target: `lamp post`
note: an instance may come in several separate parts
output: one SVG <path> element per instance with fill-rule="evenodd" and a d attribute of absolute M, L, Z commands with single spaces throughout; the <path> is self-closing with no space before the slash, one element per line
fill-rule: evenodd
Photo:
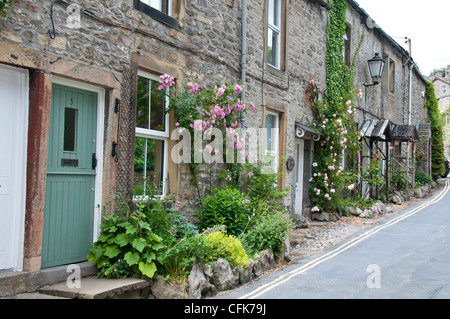
<path fill-rule="evenodd" d="M 371 78 L 372 78 L 372 83 L 369 84 L 363 83 L 365 87 L 365 104 L 367 104 L 367 87 L 374 86 L 379 84 L 381 80 L 385 65 L 385 61 L 380 57 L 378 52 L 376 52 L 373 58 L 368 60 L 368 66 Z M 389 178 L 387 160 L 389 155 L 389 151 L 388 142 L 386 138 L 386 154 L 385 158 L 386 162 L 386 170 L 385 174 L 386 182 L 386 198 L 389 199 Z M 371 154 L 372 158 L 372 139 L 370 144 Z M 378 186 L 377 187 L 377 196 L 379 195 Z M 378 138 L 376 142 L 378 146 Z M 362 152 L 361 155 L 362 157 Z M 372 189 L 371 192 L 372 194 Z M 364 116 L 365 119 L 365 115 Z"/>

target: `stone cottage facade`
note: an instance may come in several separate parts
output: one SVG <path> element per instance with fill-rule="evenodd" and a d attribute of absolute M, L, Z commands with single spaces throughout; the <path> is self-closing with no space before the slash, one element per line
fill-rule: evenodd
<path fill-rule="evenodd" d="M 2 167 L 8 167 L 0 175 L 1 225 L 7 225 L 8 231 L 2 229 L 0 269 L 37 273 L 42 269 L 85 260 L 86 249 L 97 239 L 103 207 L 113 212 L 117 192 L 123 191 L 130 197 L 143 171 L 152 171 L 153 181 L 163 190 L 163 194 L 180 202 L 182 213 L 194 217 L 197 192 L 191 183 L 188 165 L 175 163 L 169 154 L 177 142 L 169 137 L 177 122 L 172 113 L 164 117 L 164 101 L 149 97 L 161 74 L 173 75 L 176 89 L 193 77 L 203 88 L 226 82 L 244 84 L 246 101 L 253 101 L 257 108 L 245 117 L 245 128 L 270 127 L 277 130 L 276 155 L 294 164 L 280 166 L 284 174 L 278 182 L 280 187 L 290 187 L 294 192 L 284 201 L 292 213 L 309 215 L 308 185 L 316 136 L 311 128 L 313 113 L 305 97 L 306 84 L 314 78 L 321 93 L 325 91 L 326 26 L 329 3 L 321 0 L 249 0 L 245 11 L 241 1 L 172 0 L 162 1 L 136 0 L 118 1 L 114 0 L 32 1 L 14 1 L 7 20 L 0 21 L 0 48 L 1 100 L 10 100 L 1 108 L 3 133 L 11 134 L 13 142 L 3 145 Z M 415 126 L 427 120 L 421 95 L 425 81 L 408 53 L 379 28 L 374 26 L 368 14 L 353 1 L 349 0 L 347 12 L 348 32 L 346 53 L 351 61 L 364 31 L 365 36 L 356 59 L 354 86 L 364 89 L 363 83 L 371 82 L 366 62 L 378 51 L 387 63 L 381 85 L 367 87 L 364 99 L 358 102 L 356 114 L 359 124 L 368 119 L 387 119 L 396 124 Z M 146 159 L 152 157 L 152 167 L 136 168 L 136 149 L 142 150 Z M 206 194 L 211 186 L 209 168 L 201 168 L 201 188 Z M 85 204 L 82 214 L 72 207 L 80 207 Z M 141 114 L 153 114 L 150 120 Z M 246 24 L 242 24 L 244 12 Z M 145 107 L 140 109 L 142 99 Z"/>

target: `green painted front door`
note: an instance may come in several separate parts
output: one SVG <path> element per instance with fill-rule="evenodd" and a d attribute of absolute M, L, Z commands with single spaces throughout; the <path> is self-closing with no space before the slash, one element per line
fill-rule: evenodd
<path fill-rule="evenodd" d="M 94 206 L 96 155 L 97 105 L 97 93 L 60 85 L 53 83 L 52 90 L 47 170 L 41 263 L 42 268 L 73 263 L 86 260 L 86 256 L 93 242 Z"/>

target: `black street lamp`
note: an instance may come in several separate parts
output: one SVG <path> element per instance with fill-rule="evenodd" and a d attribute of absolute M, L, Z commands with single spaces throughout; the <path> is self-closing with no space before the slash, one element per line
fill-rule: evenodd
<path fill-rule="evenodd" d="M 385 62 L 379 55 L 380 54 L 376 52 L 373 58 L 369 60 L 368 61 L 369 71 L 371 76 L 373 80 L 373 84 L 362 84 L 365 86 L 370 86 L 377 85 L 381 79 L 384 70 Z"/>

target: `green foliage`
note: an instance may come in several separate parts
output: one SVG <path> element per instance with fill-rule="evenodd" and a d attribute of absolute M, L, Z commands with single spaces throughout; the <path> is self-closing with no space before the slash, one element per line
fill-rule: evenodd
<path fill-rule="evenodd" d="M 148 221 L 148 217 L 143 212 L 141 207 L 136 211 L 123 216 L 117 215 L 106 215 L 103 220 L 102 225 L 102 232 L 97 241 L 90 250 L 87 258 L 89 262 L 97 263 L 100 277 L 115 278 L 124 277 L 134 273 L 152 278 L 157 270 L 156 261 L 163 247 L 162 238 L 153 232 Z"/>
<path fill-rule="evenodd" d="M 185 86 L 184 90 L 178 91 L 171 89 L 169 104 L 166 112 L 173 112 L 180 135 L 186 130 L 190 133 L 191 139 L 189 165 L 190 170 L 192 174 L 192 182 L 199 192 L 199 187 L 197 177 L 199 170 L 198 166 L 208 161 L 203 162 L 202 155 L 207 156 L 209 161 L 209 156 L 220 156 L 223 163 L 227 163 L 227 157 L 236 157 L 235 152 L 242 147 L 242 141 L 235 137 L 239 127 L 239 120 L 240 114 L 244 114 L 254 109 L 255 105 L 251 101 L 248 106 L 244 104 L 239 97 L 242 90 L 241 86 L 237 84 L 233 86 L 226 83 L 222 85 L 218 84 L 208 89 L 200 89 L 198 83 L 188 82 Z M 210 143 L 197 145 L 194 138 L 197 133 L 211 138 Z M 215 137 L 217 130 L 222 132 L 223 140 Z M 227 154 L 227 152 L 233 152 L 233 154 Z"/>
<path fill-rule="evenodd" d="M 313 107 L 315 118 L 314 126 L 318 129 L 321 134 L 320 147 L 315 150 L 313 169 L 313 176 L 310 186 L 310 191 L 313 204 L 313 212 L 326 211 L 335 211 L 340 209 L 341 203 L 342 190 L 353 189 L 354 184 L 348 184 L 343 174 L 343 168 L 339 166 L 343 158 L 342 154 L 344 150 L 351 168 L 357 158 L 356 154 L 362 148 L 359 140 L 360 136 L 354 119 L 355 109 L 355 99 L 362 96 L 362 92 L 353 88 L 353 81 L 354 71 L 345 65 L 344 56 L 344 37 L 346 30 L 346 10 L 348 4 L 346 0 L 330 0 L 329 3 L 332 8 L 328 13 L 327 33 L 326 80 L 327 89 L 324 95 L 323 103 L 316 101 Z M 356 58 L 364 39 L 364 32 L 353 58 L 353 65 L 355 64 Z"/>
<path fill-rule="evenodd" d="M 259 202 L 264 202 L 268 204 L 272 210 L 277 210 L 282 209 L 281 201 L 292 191 L 288 188 L 281 190 L 280 189 L 277 184 L 280 173 L 269 173 L 264 171 L 264 165 L 260 162 L 252 164 L 247 159 L 244 165 L 232 165 L 229 169 L 222 171 L 219 177 L 225 181 L 232 180 L 229 184 L 233 187 L 238 188 L 241 182 L 241 186 L 242 192 L 247 195 L 255 206 Z M 237 178 L 239 174 L 241 178 Z"/>
<path fill-rule="evenodd" d="M 327 26 L 327 44 L 326 65 L 327 75 L 326 79 L 327 89 L 327 96 L 328 102 L 337 102 L 339 98 L 343 96 L 351 90 L 351 74 L 349 68 L 347 67 L 343 58 L 344 46 L 344 37 L 346 30 L 346 18 L 347 0 L 330 0 L 329 3 L 332 8 L 329 12 L 329 16 Z"/>
<path fill-rule="evenodd" d="M 383 159 L 382 159 L 380 154 L 377 152 L 374 153 L 368 164 L 368 165 L 367 169 L 363 170 L 363 171 L 361 175 L 363 179 L 367 181 L 368 185 L 367 193 L 369 193 L 371 189 L 373 189 L 383 184 L 383 178 L 381 177 L 382 171 L 381 163 Z M 367 194 L 365 194 L 361 197 L 365 198 Z"/>
<path fill-rule="evenodd" d="M 440 118 L 440 114 L 437 100 L 435 94 L 434 87 L 434 83 L 428 82 L 426 86 L 426 90 L 425 94 L 426 98 L 425 106 L 427 107 L 428 111 L 429 119 L 431 123 L 431 135 L 432 133 L 431 150 L 432 174 L 432 178 L 435 180 L 444 175 L 445 173 L 445 167 L 444 163 L 445 159 L 444 155 L 443 136 L 443 124 Z"/>
<path fill-rule="evenodd" d="M 0 13 L 2 17 L 3 17 L 6 21 L 8 17 L 7 10 L 11 8 L 13 0 L 0 0 Z"/>
<path fill-rule="evenodd" d="M 205 240 L 204 245 L 207 253 L 204 257 L 204 262 L 211 263 L 215 263 L 219 257 L 227 260 L 232 267 L 244 267 L 248 265 L 249 261 L 248 257 L 245 250 L 242 245 L 239 239 L 232 235 L 228 235 L 225 230 L 219 230 L 205 235 Z"/>
<path fill-rule="evenodd" d="M 168 243 L 174 240 L 174 226 L 173 221 L 171 217 L 163 206 L 162 202 L 155 197 L 151 197 L 144 203 L 140 203 L 140 209 L 145 217 L 149 225 L 153 232 L 162 238 L 165 243 Z"/>
<path fill-rule="evenodd" d="M 196 257 L 202 257 L 206 255 L 205 241 L 205 237 L 198 234 L 194 235 L 188 235 L 171 247 L 164 251 L 160 258 L 158 259 L 162 266 L 161 274 L 165 274 L 172 278 L 184 278 L 188 276 L 192 268 L 193 263 Z"/>
<path fill-rule="evenodd" d="M 225 225 L 229 234 L 237 236 L 238 235 L 245 231 L 246 226 L 252 217 L 254 207 L 253 206 L 249 197 L 239 191 L 237 188 L 226 185 L 227 186 L 216 188 L 212 194 L 200 200 L 200 207 L 197 213 L 198 218 L 200 223 L 200 227 L 205 229 L 217 225 Z"/>
<path fill-rule="evenodd" d="M 313 211 L 336 210 L 338 201 L 340 196 L 338 189 L 349 187 L 342 175 L 343 169 L 340 165 L 343 158 L 343 150 L 351 160 L 356 155 L 361 146 L 359 139 L 360 135 L 356 128 L 354 117 L 355 108 L 354 101 L 356 92 L 352 92 L 346 94 L 336 102 L 332 102 L 328 104 L 316 103 L 317 114 L 316 119 L 313 125 L 321 132 L 320 147 L 316 148 L 314 156 L 313 169 L 313 177 L 310 184 L 310 190 L 314 206 Z"/>
<path fill-rule="evenodd" d="M 392 186 L 397 190 L 406 190 L 408 185 L 408 181 L 406 168 L 399 166 L 393 170 L 392 177 Z"/>
<path fill-rule="evenodd" d="M 291 220 L 287 214 L 282 212 L 277 212 L 273 213 L 263 214 L 252 226 L 247 233 L 241 235 L 240 238 L 247 252 L 252 255 L 263 250 L 272 248 L 273 252 L 276 253 L 281 252 L 283 243 L 286 238 L 292 230 L 293 225 Z"/>
<path fill-rule="evenodd" d="M 431 184 L 433 180 L 432 179 L 429 175 L 424 172 L 418 171 L 415 176 L 415 182 L 417 186 L 422 186 L 426 184 Z"/>

